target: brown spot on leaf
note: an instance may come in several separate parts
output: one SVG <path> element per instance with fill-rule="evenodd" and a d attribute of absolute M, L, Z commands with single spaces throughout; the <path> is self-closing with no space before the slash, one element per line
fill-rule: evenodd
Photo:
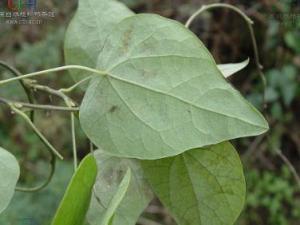
<path fill-rule="evenodd" d="M 123 40 L 122 41 L 122 45 L 124 53 L 128 52 L 129 45 L 132 35 L 133 29 L 132 25 L 124 34 Z"/>
<path fill-rule="evenodd" d="M 111 113 L 115 112 L 118 108 L 118 106 L 114 105 L 110 107 L 112 108 L 109 109 L 110 114 Z"/>

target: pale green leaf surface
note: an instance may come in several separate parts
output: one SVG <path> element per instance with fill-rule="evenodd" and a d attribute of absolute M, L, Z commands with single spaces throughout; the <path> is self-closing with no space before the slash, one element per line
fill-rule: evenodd
<path fill-rule="evenodd" d="M 78 9 L 67 30 L 65 40 L 65 44 L 64 48 L 66 64 L 74 64 L 92 67 L 96 67 L 97 58 L 104 44 L 105 39 L 110 33 L 114 26 L 124 18 L 133 14 L 126 6 L 119 2 L 114 0 L 80 0 Z M 85 72 L 72 70 L 74 71 L 70 71 L 74 79 L 78 81 L 86 76 L 92 75 Z"/>
<path fill-rule="evenodd" d="M 119 186 L 116 192 L 113 196 L 111 200 L 108 205 L 108 206 L 103 215 L 103 216 L 100 221 L 99 225 L 109 225 L 113 222 L 114 218 L 114 214 L 116 211 L 121 202 L 124 198 L 129 186 L 131 178 L 131 171 L 129 167 Z M 101 201 L 100 199 L 97 200 Z"/>
<path fill-rule="evenodd" d="M 83 159 L 71 180 L 66 191 L 53 220 L 51 225 L 82 225 L 84 222 L 88 208 L 89 208 L 91 198 L 92 190 L 97 174 L 97 167 L 95 159 L 93 155 L 88 155 Z"/>
<path fill-rule="evenodd" d="M 99 171 L 94 188 L 94 194 L 92 198 L 91 205 L 87 214 L 87 220 L 92 225 L 99 225 L 104 214 L 111 200 L 117 191 L 122 178 L 127 170 L 130 168 L 132 175 L 128 189 L 123 199 L 115 212 L 111 225 L 134 225 L 143 211 L 147 206 L 153 197 L 152 191 L 145 180 L 139 160 L 119 158 L 110 156 L 101 150 L 94 151 Z M 97 196 L 98 200 L 94 197 Z"/>
<path fill-rule="evenodd" d="M 225 78 L 227 78 L 243 69 L 244 68 L 249 64 L 249 58 L 248 58 L 242 62 L 238 63 L 221 64 L 218 64 L 217 66 L 220 71 Z"/>
<path fill-rule="evenodd" d="M 0 200 L 0 213 L 1 213 L 6 209 L 10 202 L 15 192 L 15 190 L 16 184 L 19 178 L 20 172 L 20 170 L 18 162 L 14 156 L 10 153 L 4 149 L 0 147 Z"/>
<path fill-rule="evenodd" d="M 176 220 L 179 225 L 231 225 L 235 222 L 243 207 L 246 189 L 242 166 L 238 155 L 233 147 L 229 142 L 224 142 L 210 147 L 191 150 L 177 156 L 153 161 L 143 161 L 142 165 L 146 176 L 150 183 L 154 191 L 162 202 L 169 210 Z"/>
<path fill-rule="evenodd" d="M 100 148 L 116 156 L 146 159 L 156 159 L 176 155 L 190 149 L 218 143 L 223 141 L 240 137 L 258 135 L 269 129 L 267 123 L 261 114 L 242 97 L 224 78 L 218 69 L 211 55 L 199 39 L 191 32 L 178 22 L 155 15 L 147 14 L 142 14 L 129 17 L 118 23 L 110 33 L 99 56 L 96 68 L 107 71 L 107 75 L 103 76 L 98 75 L 92 80 L 83 100 L 80 110 L 80 121 L 83 129 L 89 138 Z"/>

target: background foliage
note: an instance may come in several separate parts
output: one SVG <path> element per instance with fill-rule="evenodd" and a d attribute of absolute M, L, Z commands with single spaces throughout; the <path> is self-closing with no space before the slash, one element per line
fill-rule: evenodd
<path fill-rule="evenodd" d="M 266 99 L 268 106 L 265 112 L 271 126 L 269 134 L 253 138 L 243 139 L 234 143 L 240 151 L 245 167 L 247 186 L 247 205 L 238 223 L 240 225 L 256 224 L 261 225 L 267 224 L 278 225 L 298 225 L 300 218 L 300 191 L 290 171 L 277 154 L 279 149 L 287 156 L 296 169 L 300 172 L 300 125 L 299 121 L 300 111 L 300 41 L 300 3 L 296 0 L 266 0 L 260 1 L 228 0 L 223 2 L 235 4 L 245 11 L 255 22 L 255 30 L 258 42 L 261 59 L 268 83 L 266 91 Z M 76 8 L 76 1 L 68 1 L 50 0 L 46 2 L 38 2 L 39 8 L 56 12 L 55 18 L 46 20 L 43 25 L 8 25 L 0 21 L 0 60 L 4 60 L 15 66 L 24 73 L 53 67 L 64 64 L 62 48 L 65 29 Z M 231 82 L 252 102 L 262 110 L 262 84 L 257 73 L 253 59 L 253 53 L 247 29 L 244 23 L 237 15 L 226 10 L 215 10 L 204 15 L 192 24 L 191 28 L 203 41 L 210 50 L 218 63 L 238 62 L 250 57 L 251 61 L 248 67 L 231 78 Z M 13 116 L 10 111 L 1 108 L 0 115 L 0 145 L 11 150 L 19 158 L 22 169 L 21 178 L 22 185 L 26 184 L 31 185 L 42 180 L 46 176 L 48 168 L 48 157 L 38 139 L 23 122 L 22 119 Z M 49 224 L 49 220 L 55 211 L 72 171 L 70 164 L 67 161 L 59 164 L 57 175 L 49 187 L 37 195 L 18 193 L 11 205 L 0 218 L 0 224 L 25 224 L 38 225 Z M 219 1 L 191 0 L 123 0 L 136 12 L 152 12 L 184 22 L 195 10 L 203 4 L 213 3 Z M 42 131 L 57 148 L 61 149 L 66 158 L 71 158 L 71 141 L 69 131 L 68 117 L 60 113 L 46 113 L 40 112 L 37 116 L 37 124 Z M 139 224 L 151 225 L 148 220 L 150 212 L 155 214 L 150 219 L 158 220 L 161 224 L 174 224 L 167 212 L 162 208 L 160 203 L 154 200 L 148 208 Z M 0 95 L 16 99 L 25 99 L 19 86 L 15 83 L 0 89 Z M 49 78 L 43 78 L 43 82 L 54 87 L 63 87 L 71 84 L 71 79 L 60 74 Z M 80 157 L 88 152 L 88 144 L 80 133 L 78 138 Z M 56 102 L 58 100 L 39 95 L 40 103 Z M 0 71 L 1 78 L 10 76 L 8 72 Z M 82 93 L 78 92 L 73 94 L 80 99 Z"/>

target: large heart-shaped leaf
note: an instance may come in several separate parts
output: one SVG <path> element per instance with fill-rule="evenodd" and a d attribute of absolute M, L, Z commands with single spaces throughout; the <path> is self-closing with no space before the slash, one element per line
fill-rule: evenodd
<path fill-rule="evenodd" d="M 77 64 L 92 67 L 96 67 L 97 58 L 104 44 L 105 40 L 115 25 L 123 19 L 133 14 L 125 5 L 114 0 L 80 0 L 78 9 L 66 32 L 65 45 L 64 47 L 66 63 L 69 64 Z M 76 81 L 90 74 L 80 71 L 70 71 Z"/>
<path fill-rule="evenodd" d="M 16 159 L 12 154 L 0 147 L 0 213 L 4 211 L 10 202 L 15 192 L 15 190 L 16 184 L 19 178 L 20 172 L 19 164 L 18 163 Z"/>
<path fill-rule="evenodd" d="M 132 159 L 124 159 L 110 156 L 101 150 L 95 151 L 95 156 L 98 166 L 99 171 L 95 186 L 90 208 L 87 215 L 88 222 L 92 225 L 99 225 L 108 206 L 119 187 L 121 180 L 128 168 L 130 169 L 132 174 L 130 184 L 124 197 L 114 214 L 112 225 L 134 225 L 142 212 L 150 202 L 153 196 L 152 191 L 145 180 L 141 166 L 139 161 Z"/>
<path fill-rule="evenodd" d="M 117 24 L 107 38 L 102 50 L 99 55 L 96 68 L 106 71 L 106 76 L 95 76 L 87 90 L 80 109 L 80 121 L 83 129 L 89 138 L 100 148 L 116 156 L 129 157 L 145 159 L 154 159 L 176 155 L 190 149 L 218 143 L 230 139 L 261 134 L 267 130 L 268 126 L 262 115 L 241 96 L 224 78 L 218 69 L 210 53 L 195 35 L 178 22 L 155 15 L 147 14 L 142 14 L 128 17 Z"/>
<path fill-rule="evenodd" d="M 95 159 L 92 155 L 88 155 L 83 159 L 75 173 L 72 178 L 69 184 L 65 194 L 61 202 L 53 220 L 51 225 L 82 225 L 85 219 L 87 211 L 89 207 L 92 193 L 92 189 L 97 175 L 97 167 Z"/>
<path fill-rule="evenodd" d="M 174 216 L 179 225 L 231 225 L 235 222 L 243 207 L 245 195 L 245 183 L 242 166 L 238 154 L 228 141 L 211 147 L 191 150 L 177 156 L 153 161 L 144 161 L 142 164 L 145 174 L 158 197 Z"/>

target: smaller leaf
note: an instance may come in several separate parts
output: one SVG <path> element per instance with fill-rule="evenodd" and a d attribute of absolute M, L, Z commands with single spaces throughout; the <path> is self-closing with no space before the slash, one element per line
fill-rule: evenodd
<path fill-rule="evenodd" d="M 111 201 L 104 215 L 100 224 L 101 225 L 107 225 L 112 224 L 112 219 L 115 212 L 117 208 L 123 199 L 126 193 L 130 183 L 131 175 L 131 171 L 132 170 L 128 169 L 123 179 L 122 180 L 118 189 Z"/>
<path fill-rule="evenodd" d="M 91 67 L 95 67 L 99 53 L 101 52 L 106 39 L 113 29 L 121 20 L 134 14 L 131 10 L 119 1 L 111 0 L 79 0 L 78 3 L 79 4 L 78 9 L 67 29 L 65 38 L 64 49 L 66 64 L 77 64 Z M 76 82 L 86 77 L 92 75 L 90 74 L 79 70 L 77 71 L 69 71 Z"/>
<path fill-rule="evenodd" d="M 12 198 L 15 192 L 15 187 L 18 180 L 20 174 L 20 170 L 18 162 L 14 156 L 12 154 L 0 147 L 0 181 L 1 179 L 0 186 L 0 213 L 1 213 L 6 209 Z"/>
<path fill-rule="evenodd" d="M 145 175 L 157 196 L 161 201 L 169 210 L 179 225 L 233 225 L 242 210 L 244 203 L 246 188 L 242 165 L 239 156 L 233 146 L 228 142 L 218 144 L 203 148 L 193 149 L 174 157 L 165 158 L 157 160 L 142 161 L 142 165 Z"/>
<path fill-rule="evenodd" d="M 76 172 L 73 176 L 71 180 L 54 218 L 52 225 L 82 225 L 85 219 L 85 216 L 89 206 L 91 197 L 92 190 L 97 174 L 97 167 L 95 159 L 93 155 L 87 155 L 83 160 L 79 166 Z"/>
<path fill-rule="evenodd" d="M 221 72 L 224 77 L 227 78 L 232 75 L 236 73 L 246 67 L 249 63 L 249 58 L 248 58 L 242 62 L 238 63 L 222 64 L 218 64 L 217 66 L 218 68 Z"/>
<path fill-rule="evenodd" d="M 98 167 L 98 172 L 89 209 L 86 218 L 90 225 L 99 225 L 107 210 L 115 194 L 118 190 L 121 182 L 129 168 L 131 172 L 131 178 L 129 186 L 123 199 L 114 214 L 113 220 L 111 221 L 111 225 L 135 225 L 140 215 L 153 198 L 153 194 L 144 175 L 139 161 L 135 159 L 131 159 L 114 157 L 106 153 L 102 150 L 96 150 L 94 154 Z"/>

